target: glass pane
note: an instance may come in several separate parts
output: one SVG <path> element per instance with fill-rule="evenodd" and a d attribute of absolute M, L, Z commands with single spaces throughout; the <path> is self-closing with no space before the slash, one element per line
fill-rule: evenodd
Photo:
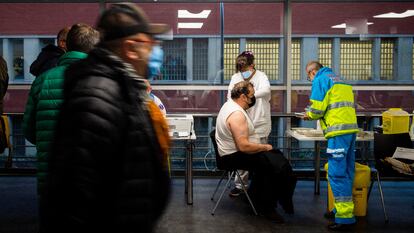
<path fill-rule="evenodd" d="M 56 39 L 54 38 L 41 38 L 40 41 L 40 47 L 42 48 L 48 45 L 48 44 L 52 44 L 55 45 L 55 43 Z"/>
<path fill-rule="evenodd" d="M 414 96 L 412 91 L 377 91 L 374 90 L 370 91 L 355 91 L 355 97 L 357 104 L 357 112 L 382 112 L 390 108 L 394 108 L 396 107 L 401 108 L 411 113 L 414 109 Z"/>
<path fill-rule="evenodd" d="M 255 59 L 256 69 L 260 70 L 267 74 L 269 80 L 279 80 L 279 39 L 246 39 L 246 50 L 252 51 L 255 55 Z"/>
<path fill-rule="evenodd" d="M 280 67 L 279 62 L 281 51 L 280 40 L 282 32 L 283 7 L 283 3 L 268 3 L 246 2 L 242 1 L 237 3 L 224 3 L 224 35 L 225 39 L 224 50 L 224 80 L 230 80 L 235 71 L 235 62 L 238 55 L 244 51 L 252 51 L 255 58 L 255 68 L 265 73 L 270 81 L 280 81 Z"/>
<path fill-rule="evenodd" d="M 292 61 L 291 65 L 292 73 L 292 80 L 300 80 L 301 64 L 301 46 L 300 39 L 292 39 L 291 52 L 292 50 Z"/>
<path fill-rule="evenodd" d="M 12 44 L 13 56 L 13 78 L 11 78 L 15 81 L 23 81 L 24 79 L 24 66 L 23 47 L 23 40 L 21 39 L 13 39 L 11 40 L 10 40 Z"/>
<path fill-rule="evenodd" d="M 340 51 L 341 55 L 340 59 L 341 63 L 340 69 L 341 71 L 341 76 L 346 80 L 368 80 L 372 79 L 372 41 L 362 41 L 355 39 L 341 39 Z"/>
<path fill-rule="evenodd" d="M 239 53 L 240 47 L 239 49 L 240 44 L 238 39 L 225 39 L 224 42 L 224 80 L 226 80 L 230 81 L 232 76 L 235 72 L 235 61 Z"/>
<path fill-rule="evenodd" d="M 162 77 L 163 80 L 186 80 L 187 67 L 186 66 L 186 50 L 187 46 L 186 39 L 174 39 L 174 40 L 163 42 L 163 46 L 165 57 L 163 68 Z"/>
<path fill-rule="evenodd" d="M 204 39 L 206 38 L 200 39 L 196 38 L 194 39 L 193 40 L 193 80 L 207 80 L 208 78 L 208 39 Z"/>
<path fill-rule="evenodd" d="M 319 40 L 319 62 L 325 66 L 330 67 L 332 67 L 332 46 L 333 40 L 328 38 L 322 38 L 320 39 Z"/>
<path fill-rule="evenodd" d="M 359 2 L 341 1 L 305 1 L 292 3 L 292 34 L 302 36 L 311 39 L 302 50 L 303 67 L 310 60 L 319 59 L 322 64 L 332 68 L 334 72 L 353 84 L 382 84 L 390 85 L 410 82 L 414 84 L 413 66 L 411 60 L 413 52 L 412 48 L 414 29 L 414 17 L 408 14 L 410 9 L 414 9 L 414 3 L 406 1 L 363 1 Z M 318 45 L 311 40 L 314 38 L 319 40 L 318 55 L 314 48 Z M 317 11 L 317 15 L 307 13 Z"/>
<path fill-rule="evenodd" d="M 381 77 L 380 75 L 381 80 L 391 80 L 393 79 L 394 65 L 394 57 L 395 43 L 395 39 L 381 39 Z"/>

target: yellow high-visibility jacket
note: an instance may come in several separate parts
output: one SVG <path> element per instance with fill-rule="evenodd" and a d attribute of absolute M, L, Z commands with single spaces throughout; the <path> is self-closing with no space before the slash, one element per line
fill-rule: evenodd
<path fill-rule="evenodd" d="M 317 73 L 312 83 L 312 87 L 310 99 L 311 105 L 307 110 L 307 114 L 312 120 L 320 119 L 321 126 L 323 130 L 325 138 L 329 138 L 340 135 L 355 133 L 359 131 L 357 123 L 354 100 L 354 97 L 351 85 L 345 83 L 337 76 L 333 72 L 330 68 L 322 67 Z"/>

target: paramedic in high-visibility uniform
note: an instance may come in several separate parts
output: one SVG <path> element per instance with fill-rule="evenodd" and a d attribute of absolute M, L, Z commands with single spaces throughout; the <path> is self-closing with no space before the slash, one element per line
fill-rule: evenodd
<path fill-rule="evenodd" d="M 319 119 L 325 136 L 328 142 L 327 149 L 329 167 L 328 172 L 328 178 L 334 197 L 334 209 L 329 213 L 325 214 L 325 217 L 334 218 L 335 222 L 327 226 L 332 230 L 343 230 L 354 227 L 356 221 L 353 214 L 354 206 L 352 198 L 352 189 L 354 177 L 355 165 L 355 142 L 358 129 L 352 86 L 345 83 L 328 67 L 323 67 L 318 61 L 312 61 L 307 64 L 306 69 L 308 77 L 312 83 L 312 87 L 310 99 L 310 105 L 304 117 L 305 120 L 315 120 Z"/>

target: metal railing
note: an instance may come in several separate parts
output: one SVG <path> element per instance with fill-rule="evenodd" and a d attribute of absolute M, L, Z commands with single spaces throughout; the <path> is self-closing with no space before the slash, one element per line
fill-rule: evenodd
<path fill-rule="evenodd" d="M 213 127 L 213 122 L 216 114 L 194 114 L 195 124 L 195 129 L 197 138 L 195 142 L 195 148 L 193 158 L 193 167 L 195 171 L 215 171 L 216 166 L 215 161 L 215 156 L 209 134 Z M 15 169 L 35 169 L 36 165 L 35 146 L 30 144 L 23 139 L 24 135 L 20 133 L 13 133 L 13 130 L 10 136 L 12 143 L 11 160 L 7 163 L 9 157 L 7 151 L 0 156 L 0 168 Z M 315 153 L 313 146 L 300 143 L 294 140 L 292 142 L 292 146 L 288 148 L 284 142 L 288 139 L 284 136 L 279 136 L 279 132 L 273 131 L 269 138 L 269 143 L 283 152 L 290 151 L 289 159 L 294 169 L 313 169 L 313 165 Z M 170 158 L 172 171 L 183 171 L 185 166 L 186 152 L 187 147 L 184 142 L 174 141 L 170 153 Z M 368 145 L 368 150 L 362 143 L 357 149 L 357 160 L 368 162 L 373 161 L 372 145 Z M 273 116 L 273 123 L 278 121 L 274 118 L 283 117 L 291 117 L 290 113 L 277 116 Z M 321 152 L 321 161 L 327 161 L 325 154 Z M 15 119 L 15 125 L 20 125 L 16 120 L 22 119 Z M 15 127 L 15 131 L 20 131 Z M 278 143 L 282 140 L 282 144 Z M 363 150 L 365 154 L 361 154 Z"/>

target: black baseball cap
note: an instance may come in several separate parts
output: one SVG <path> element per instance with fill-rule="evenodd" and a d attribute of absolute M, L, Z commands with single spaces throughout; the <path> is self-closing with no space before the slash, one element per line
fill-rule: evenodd
<path fill-rule="evenodd" d="M 149 34 L 153 36 L 166 33 L 170 29 L 168 25 L 164 24 L 158 24 L 150 23 L 147 16 L 143 10 L 139 7 L 133 3 L 117 3 L 111 5 L 108 9 L 103 12 L 99 18 L 97 24 L 97 28 L 101 34 L 101 41 L 109 41 L 126 37 L 139 33 Z"/>

